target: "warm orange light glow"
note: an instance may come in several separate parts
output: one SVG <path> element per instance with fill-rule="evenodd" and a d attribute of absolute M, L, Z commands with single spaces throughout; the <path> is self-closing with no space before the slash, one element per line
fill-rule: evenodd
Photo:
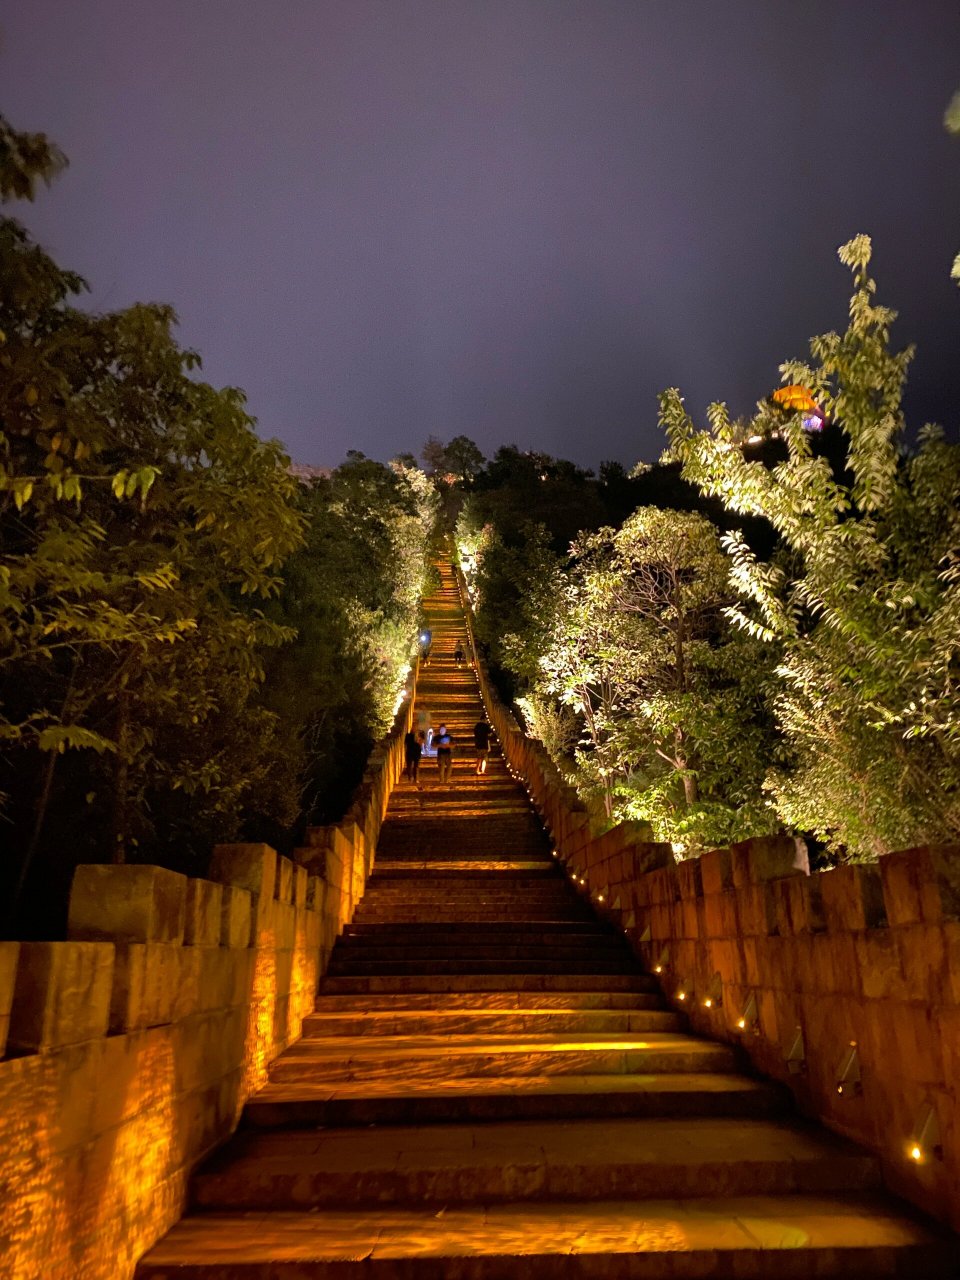
<path fill-rule="evenodd" d="M 686 992 L 679 992 L 677 997 L 680 1001 L 684 1001 L 686 998 Z"/>
<path fill-rule="evenodd" d="M 742 1030 L 746 1028 L 746 1022 L 745 1018 L 740 1018 L 737 1023 L 737 1027 Z"/>
<path fill-rule="evenodd" d="M 704 1000 L 704 1007 L 708 1008 L 712 1008 L 713 1003 L 712 999 L 708 998 Z"/>
<path fill-rule="evenodd" d="M 654 971 L 657 975 L 663 972 L 662 965 L 654 965 Z"/>
<path fill-rule="evenodd" d="M 923 1161 L 923 1153 L 922 1149 L 918 1144 L 911 1147 L 909 1154 L 911 1159 L 917 1162 Z"/>

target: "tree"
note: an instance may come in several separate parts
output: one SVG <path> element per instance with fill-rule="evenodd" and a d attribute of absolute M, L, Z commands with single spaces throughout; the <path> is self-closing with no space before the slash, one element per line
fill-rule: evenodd
<path fill-rule="evenodd" d="M 606 529 L 580 539 L 573 547 L 573 566 L 562 609 L 557 614 L 552 644 L 543 658 L 540 690 L 575 708 L 582 718 L 583 735 L 577 763 L 581 786 L 602 793 L 609 816 L 648 819 L 658 838 L 698 848 L 771 829 L 775 821 L 760 792 L 771 733 L 763 712 L 761 688 L 765 665 L 758 644 L 727 625 L 722 609 L 731 599 L 728 564 L 713 526 L 700 515 L 646 508 L 635 513 L 619 530 Z"/>
<path fill-rule="evenodd" d="M 904 453 L 901 397 L 911 351 L 890 352 L 889 332 L 896 313 L 873 303 L 875 286 L 869 275 L 870 240 L 861 235 L 839 250 L 855 281 L 847 330 L 812 339 L 813 364 L 791 361 L 780 368 L 785 382 L 805 384 L 846 441 L 846 469 L 841 475 L 816 453 L 799 415 L 779 424 L 788 456 L 770 470 L 733 446 L 731 424 L 722 405 L 711 406 L 709 431 L 696 431 L 675 389 L 661 397 L 662 420 L 687 478 L 740 513 L 763 516 L 774 526 L 784 547 L 774 563 L 761 563 L 735 532 L 726 539 L 740 601 L 728 614 L 745 633 L 782 647 L 775 707 L 789 753 L 788 766 L 773 770 L 767 782 L 785 822 L 815 832 L 837 856 L 868 857 L 915 843 L 956 838 L 960 828 L 960 775 L 958 693 L 960 634 L 960 507 L 960 450 L 933 428 L 923 428 L 915 451 Z M 762 406 L 754 425 L 761 434 L 770 410 Z"/>
<path fill-rule="evenodd" d="M 282 592 L 268 612 L 279 625 L 297 630 L 297 639 L 271 655 L 264 695 L 267 706 L 276 712 L 287 736 L 287 755 L 296 760 L 301 779 L 304 821 L 334 821 L 343 814 L 374 741 L 389 727 L 413 650 L 437 504 L 436 492 L 425 474 L 401 459 L 385 466 L 354 451 L 329 478 L 301 488 L 299 501 L 306 523 L 306 543 L 284 567 Z"/>
<path fill-rule="evenodd" d="M 13 809 L 9 816 L 23 836 L 21 881 L 37 848 L 56 793 L 80 800 L 93 847 L 75 854 L 124 857 L 133 841 L 151 839 L 160 795 L 189 795 L 194 815 L 219 814 L 226 826 L 235 822 L 249 764 L 231 744 L 244 717 L 252 717 L 268 745 L 269 717 L 253 705 L 265 649 L 287 637 L 250 602 L 276 590 L 276 569 L 302 537 L 286 460 L 278 444 L 259 441 L 238 391 L 218 391 L 192 377 L 199 360 L 175 342 L 173 311 L 163 306 L 136 306 L 112 315 L 93 316 L 69 305 L 84 282 L 56 265 L 13 220 L 0 220 L 0 668 L 4 688 L 0 735 L 7 745 L 0 769 Z M 58 847 L 57 831 L 47 832 L 46 846 Z"/>
<path fill-rule="evenodd" d="M 34 199 L 37 181 L 41 180 L 48 184 L 68 164 L 63 153 L 42 133 L 31 134 L 15 130 L 4 117 L 0 114 L 0 204 L 12 199 Z"/>

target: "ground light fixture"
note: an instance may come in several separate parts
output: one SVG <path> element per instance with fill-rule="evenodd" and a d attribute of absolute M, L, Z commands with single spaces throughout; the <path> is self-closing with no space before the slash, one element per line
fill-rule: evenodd
<path fill-rule="evenodd" d="M 658 975 L 662 974 L 669 968 L 669 948 L 664 946 L 661 951 L 656 962 L 653 967 L 653 972 Z"/>
<path fill-rule="evenodd" d="M 927 1163 L 932 1159 L 943 1160 L 943 1153 L 938 1114 L 933 1104 L 926 1102 L 917 1117 L 911 1137 L 907 1145 L 907 1153 L 910 1160 L 917 1164 Z"/>
<path fill-rule="evenodd" d="M 720 972 L 715 972 L 711 979 L 706 993 L 702 1002 L 704 1008 L 709 1009 L 720 1007 L 722 1004 L 722 978 Z"/>
<path fill-rule="evenodd" d="M 675 991 L 675 998 L 681 1002 L 686 1002 L 691 994 L 690 986 L 685 979 L 681 979 Z"/>
<path fill-rule="evenodd" d="M 836 1093 L 844 1098 L 859 1096 L 862 1092 L 860 1064 L 857 1042 L 851 1041 L 840 1062 L 836 1077 Z"/>
<path fill-rule="evenodd" d="M 755 992 L 750 992 L 741 1010 L 736 1025 L 737 1029 L 741 1032 L 751 1031 L 755 1034 L 759 1034 L 759 1022 L 758 1007 Z"/>

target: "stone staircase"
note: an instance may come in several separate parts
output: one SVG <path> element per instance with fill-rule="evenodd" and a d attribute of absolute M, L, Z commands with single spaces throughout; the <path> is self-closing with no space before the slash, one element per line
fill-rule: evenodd
<path fill-rule="evenodd" d="M 447 725 L 457 744 L 451 784 L 440 786 L 434 761 L 423 762 L 420 790 L 403 781 L 392 797 L 368 891 L 334 952 L 317 1004 L 298 1041 L 274 1063 L 269 1084 L 247 1104 L 239 1134 L 194 1177 L 193 1210 L 139 1264 L 139 1280 L 303 1280 L 307 1277 L 439 1280 L 682 1278 L 941 1277 L 956 1275 L 956 1244 L 883 1194 L 877 1161 L 863 1151 L 796 1118 L 780 1089 L 746 1075 L 734 1049 L 691 1036 L 616 933 L 597 919 L 560 874 L 525 795 L 494 747 L 487 775 L 474 774 L 471 728 L 483 711 L 472 669 L 453 663 L 454 646 L 466 636 L 452 573 L 444 565 L 440 593 L 428 603 L 434 637 L 431 664 L 421 673 L 417 703 Z"/>

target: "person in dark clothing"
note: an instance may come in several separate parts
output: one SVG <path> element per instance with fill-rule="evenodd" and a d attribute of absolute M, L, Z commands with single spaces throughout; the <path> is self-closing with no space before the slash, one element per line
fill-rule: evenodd
<path fill-rule="evenodd" d="M 420 740 L 422 736 L 411 730 L 406 733 L 404 740 L 405 762 L 405 774 L 408 781 L 416 782 L 420 760 L 422 755 L 422 744 Z"/>
<path fill-rule="evenodd" d="M 452 755 L 453 741 L 445 725 L 441 724 L 434 739 L 436 750 L 439 773 L 440 783 L 449 782 L 452 768 Z"/>
<path fill-rule="evenodd" d="M 492 727 L 485 721 L 481 720 L 477 722 L 473 729 L 476 761 L 476 773 L 480 775 L 486 772 L 490 749 L 490 740 L 493 735 Z"/>
<path fill-rule="evenodd" d="M 458 640 L 453 656 L 455 661 L 459 666 L 463 663 L 465 655 L 462 643 Z"/>

